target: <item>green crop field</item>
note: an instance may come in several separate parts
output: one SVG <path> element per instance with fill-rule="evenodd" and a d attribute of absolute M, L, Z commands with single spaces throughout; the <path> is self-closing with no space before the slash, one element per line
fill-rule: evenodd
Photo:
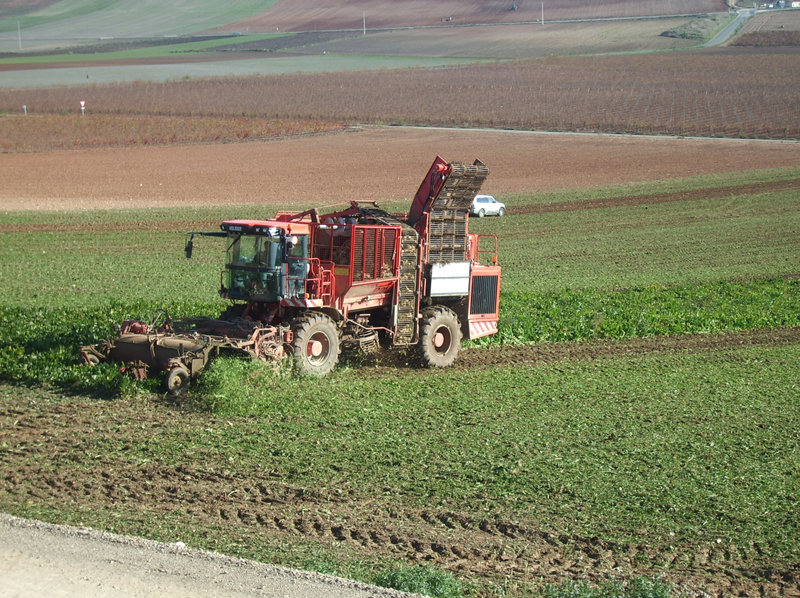
<path fill-rule="evenodd" d="M 797 587 L 797 496 L 800 492 L 798 330 L 800 323 L 800 212 L 794 193 L 781 188 L 800 174 L 796 167 L 505 198 L 509 216 L 473 221 L 472 230 L 499 235 L 503 273 L 501 333 L 466 350 L 463 365 L 452 371 L 419 371 L 401 354 L 393 358 L 348 357 L 331 377 L 313 381 L 231 356 L 217 359 L 182 403 L 163 401 L 157 381 L 133 382 L 109 364 L 90 369 L 76 366 L 76 347 L 112 334 L 112 324 L 167 308 L 175 316 L 213 313 L 223 306 L 215 295 L 224 248 L 213 238 L 197 243 L 192 261 L 183 256 L 184 231 L 214 228 L 221 218 L 256 216 L 257 207 L 121 211 L 4 213 L 0 249 L 6 258 L 0 277 L 0 418 L 6 431 L 0 441 L 0 509 L 15 514 L 170 540 L 176 536 L 195 546 L 412 589 L 439 580 L 433 595 L 526 595 L 566 576 L 587 581 L 652 579 L 696 589 L 720 588 L 724 592 L 790 592 Z M 46 445 L 26 436 L 41 425 L 52 431 Z M 71 485 L 48 482 L 51 468 Z M 41 460 L 55 444 L 57 458 Z"/>

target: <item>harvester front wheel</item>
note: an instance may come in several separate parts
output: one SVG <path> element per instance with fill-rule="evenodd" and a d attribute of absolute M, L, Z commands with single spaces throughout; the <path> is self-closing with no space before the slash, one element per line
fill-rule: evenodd
<path fill-rule="evenodd" d="M 182 366 L 176 366 L 169 370 L 165 379 L 165 387 L 168 394 L 172 397 L 179 397 L 186 393 L 190 382 L 190 375 L 187 369 Z"/>
<path fill-rule="evenodd" d="M 436 367 L 443 368 L 451 366 L 457 357 L 462 337 L 460 325 L 456 314 L 447 307 L 438 306 L 424 310 L 422 316 L 419 349 L 423 364 L 429 367 Z"/>
<path fill-rule="evenodd" d="M 338 362 L 341 348 L 338 330 L 332 319 L 323 313 L 310 313 L 296 319 L 293 326 L 294 338 L 292 344 L 292 349 L 295 367 L 299 372 L 316 376 L 323 376 L 331 372 Z"/>

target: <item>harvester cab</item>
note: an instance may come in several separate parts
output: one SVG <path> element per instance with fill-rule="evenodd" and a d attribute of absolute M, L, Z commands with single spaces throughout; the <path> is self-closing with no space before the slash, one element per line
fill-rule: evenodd
<path fill-rule="evenodd" d="M 224 222 L 221 228 L 228 233 L 225 268 L 220 293 L 225 299 L 275 303 L 288 298 L 303 298 L 306 292 L 305 284 L 309 270 L 309 234 L 307 225 L 295 226 L 294 230 L 285 223 L 236 220 Z"/>

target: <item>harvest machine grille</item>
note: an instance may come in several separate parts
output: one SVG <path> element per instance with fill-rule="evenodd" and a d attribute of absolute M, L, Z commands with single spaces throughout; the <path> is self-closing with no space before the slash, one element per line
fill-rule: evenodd
<path fill-rule="evenodd" d="M 497 303 L 497 295 L 499 280 L 499 275 L 493 275 L 477 276 L 473 277 L 470 299 L 470 315 L 485 314 L 491 314 L 496 313 Z"/>

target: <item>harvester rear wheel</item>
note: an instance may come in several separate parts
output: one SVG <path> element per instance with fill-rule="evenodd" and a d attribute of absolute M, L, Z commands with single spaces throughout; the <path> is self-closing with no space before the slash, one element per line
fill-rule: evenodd
<path fill-rule="evenodd" d="M 293 324 L 294 339 L 292 343 L 292 348 L 295 367 L 299 372 L 316 376 L 324 376 L 332 370 L 338 362 L 341 348 L 338 330 L 332 319 L 323 313 L 309 313 L 296 319 Z"/>
<path fill-rule="evenodd" d="M 179 397 L 186 393 L 190 382 L 190 375 L 187 369 L 182 366 L 176 366 L 169 370 L 165 379 L 165 387 L 168 393 L 172 397 Z"/>
<path fill-rule="evenodd" d="M 429 367 L 437 367 L 442 368 L 451 366 L 457 357 L 462 337 L 460 325 L 456 314 L 447 307 L 438 306 L 424 310 L 422 316 L 419 350 L 423 364 Z"/>

